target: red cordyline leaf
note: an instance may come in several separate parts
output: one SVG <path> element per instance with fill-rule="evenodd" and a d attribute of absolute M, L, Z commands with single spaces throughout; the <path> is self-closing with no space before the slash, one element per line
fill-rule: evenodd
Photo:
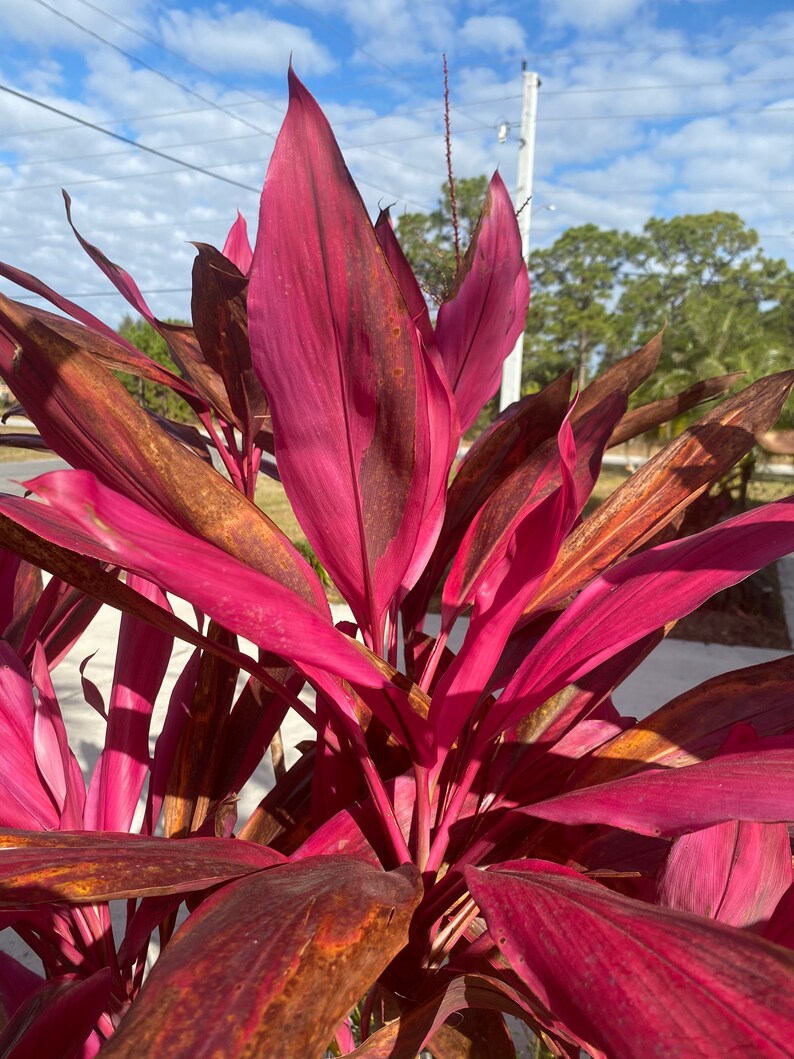
<path fill-rule="evenodd" d="M 497 662 L 516 620 L 555 559 L 561 542 L 573 523 L 577 509 L 573 473 L 576 460 L 576 449 L 570 423 L 566 418 L 560 430 L 557 466 L 560 484 L 551 492 L 538 498 L 531 494 L 525 507 L 519 513 L 509 540 L 484 567 L 482 578 L 475 580 L 476 595 L 469 629 L 459 652 L 439 682 L 430 708 L 430 721 L 436 726 L 441 747 L 449 748 L 471 714 Z"/>
<path fill-rule="evenodd" d="M 278 467 L 290 501 L 314 550 L 375 645 L 381 645 L 384 614 L 404 580 L 423 533 L 431 459 L 425 369 L 419 336 L 326 120 L 312 97 L 290 70 L 290 105 L 272 156 L 265 184 L 249 289 L 249 321 L 253 361 L 271 406 Z"/>
<path fill-rule="evenodd" d="M 34 718 L 36 713 L 29 675 L 10 646 L 0 639 L 0 742 L 3 748 L 0 765 L 0 824 L 16 827 L 58 828 L 60 812 L 42 784 L 39 774 L 34 747 Z"/>
<path fill-rule="evenodd" d="M 769 920 L 784 893 L 794 881 L 790 841 L 786 824 L 737 821 L 728 821 L 676 839 L 666 860 L 659 883 L 658 901 L 665 906 L 702 915 L 736 927 L 761 927 Z"/>
<path fill-rule="evenodd" d="M 177 894 L 207 889 L 234 878 L 269 869 L 284 862 L 285 857 L 273 850 L 237 839 L 191 838 L 176 840 L 123 833 L 71 832 L 44 832 L 0 830 L 0 907 L 11 907 L 65 902 L 75 904 L 93 903 L 121 898 Z"/>
<path fill-rule="evenodd" d="M 737 753 L 723 754 L 711 760 L 677 769 L 655 769 L 571 792 L 522 808 L 519 812 L 567 824 L 602 823 L 652 836 L 672 836 L 729 820 L 782 822 L 794 820 L 794 736 L 785 736 L 751 743 L 748 749 Z"/>
<path fill-rule="evenodd" d="M 244 217 L 238 209 L 237 217 L 228 234 L 222 250 L 223 255 L 227 257 L 245 276 L 250 268 L 253 254 L 248 235 L 246 222 Z"/>
<path fill-rule="evenodd" d="M 376 235 L 404 298 L 406 305 L 428 351 L 436 349 L 435 336 L 427 304 L 411 267 L 394 233 L 388 209 L 380 211 L 375 227 Z"/>
<path fill-rule="evenodd" d="M 559 689 L 571 683 L 626 646 L 668 623 L 689 613 L 715 593 L 734 584 L 794 549 L 794 496 L 744 513 L 701 533 L 649 549 L 630 558 L 599 577 L 584 589 L 527 656 L 485 721 L 480 737 L 484 743 L 547 699 Z"/>
<path fill-rule="evenodd" d="M 587 786 L 620 776 L 643 770 L 654 764 L 675 767 L 692 764 L 713 756 L 720 750 L 734 725 L 741 723 L 751 724 L 756 734 L 762 737 L 778 735 L 790 731 L 794 726 L 791 708 L 791 690 L 794 679 L 794 656 L 790 655 L 758 665 L 719 675 L 676 697 L 602 748 L 577 779 L 577 786 Z"/>
<path fill-rule="evenodd" d="M 110 969 L 104 968 L 84 979 L 69 975 L 54 978 L 46 982 L 23 1003 L 0 1035 L 0 1054 L 6 1059 L 29 1059 L 34 1056 L 39 1059 L 82 1059 L 96 1054 L 96 1046 L 85 1045 L 93 1028 L 105 1009 L 111 997 L 112 979 Z"/>
<path fill-rule="evenodd" d="M 73 467 L 90 470 L 112 488 L 207 539 L 287 585 L 328 614 L 327 601 L 318 578 L 297 550 L 267 517 L 210 466 L 197 460 L 184 446 L 159 428 L 113 375 L 84 351 L 32 317 L 27 309 L 0 296 L 0 374 L 13 381 L 14 390 L 52 448 Z"/>
<path fill-rule="evenodd" d="M 34 648 L 33 661 L 31 668 L 32 682 L 37 692 L 34 723 L 34 749 L 38 770 L 59 813 L 61 828 L 78 828 L 83 826 L 83 814 L 86 795 L 84 781 L 80 767 L 70 748 L 62 716 L 52 683 L 43 648 L 37 643 Z"/>
<path fill-rule="evenodd" d="M 19 648 L 20 657 L 26 662 L 36 641 L 40 642 L 45 652 L 48 665 L 52 670 L 63 660 L 99 611 L 101 602 L 57 577 L 51 577 L 43 591 L 24 631 Z"/>
<path fill-rule="evenodd" d="M 0 1021 L 7 1022 L 24 1000 L 44 982 L 43 978 L 28 968 L 6 952 L 0 952 Z"/>
<path fill-rule="evenodd" d="M 436 1056 L 436 1048 L 440 1041 L 436 1041 L 435 1036 L 454 1013 L 469 1010 L 505 1012 L 524 1020 L 532 1020 L 534 1013 L 526 998 L 519 992 L 496 978 L 478 974 L 467 974 L 453 977 L 427 999 L 400 1017 L 391 1021 L 371 1036 L 351 1053 L 351 1059 L 399 1059 L 419 1054 L 428 1044 Z M 480 1049 L 462 1052 L 439 1052 L 443 1055 L 488 1059 L 505 1059 L 509 1056 L 515 1057 L 516 1053 L 508 1038 L 503 1044 L 501 1040 L 480 1042 Z M 458 1024 L 458 1020 L 452 1020 L 452 1025 Z"/>
<path fill-rule="evenodd" d="M 331 621 L 283 586 L 243 564 L 207 542 L 194 537 L 102 485 L 89 472 L 67 471 L 45 474 L 25 485 L 48 502 L 78 533 L 74 546 L 105 561 L 120 564 L 194 604 L 227 628 L 284 657 L 337 672 L 366 686 L 381 686 L 387 682 L 350 640 L 335 629 Z M 70 545 L 66 538 L 55 543 Z"/>
<path fill-rule="evenodd" d="M 108 716 L 105 744 L 89 785 L 84 814 L 85 828 L 101 831 L 127 831 L 131 825 L 150 766 L 148 739 L 150 722 L 155 700 L 167 670 L 174 638 L 129 615 L 122 615 Z M 168 612 L 171 608 L 163 592 L 143 578 L 131 573 L 127 579 L 127 585 Z"/>
<path fill-rule="evenodd" d="M 571 386 L 570 373 L 537 394 L 529 395 L 512 405 L 478 437 L 460 462 L 448 492 L 443 526 L 431 558 L 423 574 L 402 608 L 409 626 L 419 628 L 428 604 L 450 561 L 456 553 L 475 516 L 489 498 L 520 466 L 524 465 L 542 444 L 556 435 L 568 409 Z"/>
<path fill-rule="evenodd" d="M 650 1055 L 711 1059 L 717 1055 L 783 1057 L 790 1054 L 794 1007 L 794 954 L 748 933 L 689 914 L 658 908 L 617 894 L 571 870 L 543 861 L 519 861 L 494 866 L 493 870 L 464 869 L 466 881 L 485 918 L 490 934 L 513 970 L 570 1031 L 608 1055 L 628 1059 L 646 1059 Z"/>
<path fill-rule="evenodd" d="M 353 858 L 324 857 L 278 867 L 232 883 L 207 899 L 176 934 L 153 969 L 135 1004 L 103 1051 L 108 1057 L 154 1055 L 191 1059 L 215 1056 L 320 1056 L 346 1014 L 407 941 L 410 918 L 422 892 L 417 871 L 408 865 L 387 874 Z"/>
<path fill-rule="evenodd" d="M 502 365 L 524 328 L 529 300 L 529 280 L 521 249 L 521 239 L 510 195 L 497 172 L 491 180 L 481 216 L 449 297 L 440 307 L 435 328 L 436 341 L 456 399 L 462 433 L 469 429 L 483 406 L 497 391 Z"/>

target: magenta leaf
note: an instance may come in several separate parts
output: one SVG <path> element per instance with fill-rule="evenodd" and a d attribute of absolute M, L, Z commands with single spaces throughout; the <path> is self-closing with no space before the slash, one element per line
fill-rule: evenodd
<path fill-rule="evenodd" d="M 87 796 L 84 821 L 86 828 L 101 831 L 125 831 L 130 828 L 141 792 L 149 771 L 149 725 L 156 697 L 166 673 L 174 638 L 130 615 L 122 615 L 109 709 L 105 744 L 93 774 Z M 163 592 L 143 578 L 130 574 L 127 585 L 169 612 L 170 606 Z"/>
<path fill-rule="evenodd" d="M 13 827 L 58 828 L 61 813 L 40 780 L 34 745 L 34 719 L 36 712 L 29 676 L 11 647 L 0 639 L 0 743 L 3 749 L 0 761 L 0 824 Z"/>
<path fill-rule="evenodd" d="M 335 629 L 331 621 L 284 586 L 250 568 L 214 546 L 185 532 L 104 486 L 87 472 L 67 471 L 48 473 L 26 484 L 74 526 L 84 550 L 105 561 L 117 563 L 185 599 L 229 629 L 282 656 L 331 670 L 368 686 L 382 686 L 386 681 L 349 639 Z"/>
<path fill-rule="evenodd" d="M 249 240 L 245 218 L 238 209 L 237 217 L 228 234 L 222 250 L 223 255 L 227 257 L 245 276 L 250 269 L 253 253 Z"/>
<path fill-rule="evenodd" d="M 388 209 L 380 212 L 375 225 L 375 233 L 402 294 L 413 321 L 420 333 L 426 349 L 430 351 L 436 348 L 435 336 L 426 302 L 412 269 L 393 231 Z"/>
<path fill-rule="evenodd" d="M 0 906 L 5 907 L 61 901 L 74 904 L 94 903 L 120 898 L 177 894 L 206 889 L 231 879 L 267 869 L 284 862 L 285 857 L 273 850 L 237 839 L 193 838 L 174 840 L 123 833 L 14 831 L 0 829 Z"/>
<path fill-rule="evenodd" d="M 3 328 L 0 332 L 0 374 L 13 381 L 14 391 L 52 448 L 73 467 L 91 470 L 107 485 L 124 493 L 145 507 L 206 538 L 286 584 L 327 612 L 327 603 L 319 580 L 297 550 L 267 517 L 209 465 L 197 460 L 182 444 L 158 427 L 112 374 L 78 345 L 63 340 L 22 307 L 1 297 Z"/>
<path fill-rule="evenodd" d="M 510 195 L 497 172 L 491 180 L 482 213 L 449 298 L 440 306 L 436 326 L 436 339 L 457 403 L 462 433 L 470 428 L 483 405 L 493 396 L 498 386 L 503 362 L 524 328 L 529 298 L 529 280 L 522 255 L 521 240 Z"/>
<path fill-rule="evenodd" d="M 787 736 L 753 742 L 748 750 L 722 755 L 701 763 L 675 769 L 655 769 L 570 792 L 528 806 L 518 811 L 529 815 L 568 824 L 601 823 L 651 836 L 671 836 L 731 820 L 784 822 L 794 819 L 794 737 Z"/>
<path fill-rule="evenodd" d="M 488 871 L 465 869 L 466 881 L 485 918 L 491 936 L 514 971 L 571 1032 L 607 1054 L 625 1059 L 646 1059 L 650 1055 L 712 1058 L 716 1055 L 784 1056 L 789 1054 L 794 1013 L 794 954 L 754 935 L 689 914 L 656 907 L 619 895 L 565 867 L 542 861 L 519 861 L 496 866 Z"/>
<path fill-rule="evenodd" d="M 733 926 L 759 928 L 769 920 L 782 896 L 794 880 L 789 836 L 786 824 L 737 821 L 728 821 L 677 838 L 673 843 L 659 882 L 658 901 L 665 906 L 706 916 Z"/>
<path fill-rule="evenodd" d="M 453 1027 L 461 1020 L 449 1018 L 457 1012 L 472 1010 L 504 1012 L 526 1021 L 534 1022 L 531 1004 L 520 992 L 494 977 L 477 974 L 467 974 L 452 977 L 430 997 L 409 1010 L 399 1018 L 388 1023 L 362 1043 L 351 1055 L 355 1059 L 398 1059 L 409 1054 L 419 1054 L 427 1045 L 435 1053 L 433 1037 L 449 1019 Z M 501 1049 L 488 1053 L 498 1059 L 516 1054 L 511 1045 Z M 485 1053 L 473 1051 L 468 1054 L 474 1059 L 479 1054 L 485 1059 Z M 496 1049 L 500 1047 L 493 1041 L 488 1041 L 486 1047 Z"/>
<path fill-rule="evenodd" d="M 794 549 L 794 496 L 738 515 L 713 528 L 684 539 L 663 544 L 633 556 L 600 576 L 579 594 L 518 668 L 480 734 L 483 742 L 618 651 L 673 620 L 692 612 L 711 595 L 746 578 L 750 574 Z"/>
<path fill-rule="evenodd" d="M 34 748 L 38 770 L 59 813 L 61 829 L 83 827 L 83 813 L 86 795 L 84 781 L 80 767 L 69 746 L 67 734 L 42 647 L 37 643 L 35 647 L 31 675 L 37 694 L 34 721 Z"/>
<path fill-rule="evenodd" d="M 290 106 L 272 156 L 262 198 L 260 224 L 250 279 L 249 296 L 252 357 L 271 407 L 277 461 L 285 489 L 312 547 L 375 644 L 382 643 L 383 616 L 410 567 L 425 516 L 430 460 L 430 443 L 424 370 L 418 334 L 326 120 L 313 98 L 290 70 Z"/>
<path fill-rule="evenodd" d="M 735 724 L 749 723 L 760 738 L 790 732 L 794 724 L 791 714 L 791 689 L 794 678 L 794 656 L 789 655 L 762 664 L 718 675 L 676 697 L 605 746 L 590 763 L 585 773 L 579 777 L 579 786 L 586 786 L 642 770 L 653 764 L 675 767 L 692 764 L 715 755 L 722 747 Z"/>
<path fill-rule="evenodd" d="M 43 984 L 44 979 L 4 951 L 0 953 L 0 1023 L 7 1023 L 24 1001 L 37 989 Z"/>
<path fill-rule="evenodd" d="M 474 606 L 470 624 L 461 649 L 439 682 L 431 705 L 430 720 L 437 725 L 439 741 L 443 748 L 449 748 L 477 703 L 506 643 L 514 624 L 555 559 L 562 540 L 570 528 L 578 510 L 574 476 L 576 449 L 570 424 L 566 418 L 560 430 L 556 480 L 560 483 L 549 492 L 540 487 L 538 496 L 531 493 L 525 504 L 519 507 L 501 539 L 497 539 L 492 552 L 486 554 L 469 590 L 461 591 L 457 560 L 450 573 L 453 589 L 458 591 L 457 605 L 448 615 L 449 595 L 446 588 L 441 622 L 454 618 L 469 595 L 474 595 Z M 459 555 L 463 567 L 477 541 L 477 531 L 482 523 L 475 519 L 470 537 L 465 538 Z"/>
<path fill-rule="evenodd" d="M 111 998 L 112 977 L 109 969 L 103 968 L 85 979 L 67 975 L 51 979 L 29 996 L 0 1034 L 0 1054 L 6 1059 L 79 1059 L 84 1055 L 83 1046 Z"/>
<path fill-rule="evenodd" d="M 320 1056 L 348 1011 L 406 942 L 411 914 L 419 900 L 420 886 L 416 870 L 407 865 L 387 874 L 353 858 L 324 857 L 280 866 L 231 883 L 207 899 L 176 934 L 153 969 L 139 997 L 104 1050 L 107 1057 L 168 1055 L 172 1059 L 217 1055 Z"/>
<path fill-rule="evenodd" d="M 151 324 L 157 328 L 158 323 L 148 306 L 135 281 L 123 268 L 108 259 L 100 249 L 89 242 L 79 233 L 72 220 L 71 213 L 71 198 L 66 191 L 62 191 L 68 222 L 80 244 L 88 255 L 133 308 Z"/>

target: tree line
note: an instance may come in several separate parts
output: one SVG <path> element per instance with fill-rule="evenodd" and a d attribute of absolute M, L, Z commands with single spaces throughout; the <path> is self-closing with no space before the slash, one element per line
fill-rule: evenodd
<path fill-rule="evenodd" d="M 699 378 L 745 370 L 748 380 L 794 365 L 794 275 L 784 260 L 771 258 L 761 248 L 758 235 L 736 212 L 716 212 L 649 219 L 639 234 L 586 224 L 566 229 L 549 248 L 533 250 L 528 261 L 532 291 L 525 335 L 523 391 L 532 393 L 572 367 L 583 384 L 598 370 L 644 343 L 666 324 L 660 368 L 636 399 L 650 400 L 685 389 Z M 436 208 L 429 213 L 405 212 L 396 221 L 396 233 L 429 301 L 439 302 L 448 294 L 455 269 L 455 245 L 448 185 L 444 185 Z M 455 187 L 460 244 L 465 248 L 477 224 L 487 187 L 485 176 L 458 180 Z M 165 417 L 183 420 L 193 416 L 183 401 L 160 385 L 122 375 L 125 385 L 144 406 Z M 165 343 L 147 323 L 126 317 L 118 329 L 123 336 L 164 365 L 174 368 Z M 788 412 L 786 425 L 794 425 L 794 413 Z"/>
<path fill-rule="evenodd" d="M 794 275 L 784 260 L 768 257 L 759 244 L 759 235 L 734 212 L 716 212 L 649 219 L 639 234 L 586 224 L 566 229 L 549 248 L 531 251 L 529 265 L 532 292 L 525 336 L 523 391 L 534 391 L 572 367 L 584 383 L 595 371 L 640 346 L 667 324 L 659 372 L 639 397 L 645 400 L 682 390 L 699 378 L 744 370 L 749 380 L 794 364 Z M 454 266 L 454 239 L 448 186 L 444 186 L 437 208 L 430 213 L 406 213 L 397 218 L 396 231 L 428 297 L 439 300 L 445 296 Z M 474 229 L 487 185 L 485 176 L 458 181 L 455 190 L 463 246 Z"/>

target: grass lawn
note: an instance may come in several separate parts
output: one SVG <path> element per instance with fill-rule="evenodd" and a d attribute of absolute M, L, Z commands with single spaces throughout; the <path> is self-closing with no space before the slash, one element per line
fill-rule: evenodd
<path fill-rule="evenodd" d="M 257 483 L 254 501 L 284 533 L 294 543 L 299 546 L 307 544 L 306 538 L 295 516 L 281 483 L 265 475 L 260 475 Z"/>
<path fill-rule="evenodd" d="M 308 543 L 289 503 L 282 485 L 271 478 L 261 475 L 256 490 L 255 501 L 268 515 L 293 543 L 302 548 Z M 630 477 L 630 472 L 621 467 L 609 466 L 603 470 L 585 510 L 586 515 L 596 509 L 607 497 Z M 755 506 L 791 495 L 793 481 L 765 480 L 752 480 L 748 488 L 748 507 Z M 336 594 L 332 588 L 332 601 L 337 601 Z"/>

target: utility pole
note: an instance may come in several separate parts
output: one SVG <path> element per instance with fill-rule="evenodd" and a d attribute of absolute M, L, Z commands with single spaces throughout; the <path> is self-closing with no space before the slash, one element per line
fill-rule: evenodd
<path fill-rule="evenodd" d="M 520 141 L 519 145 L 518 176 L 515 201 L 522 244 L 522 256 L 526 262 L 529 253 L 531 218 L 531 204 L 533 180 L 538 92 L 541 82 L 537 73 L 527 71 L 525 60 L 522 64 L 523 78 L 523 98 Z M 513 349 L 504 362 L 500 395 L 500 411 L 520 398 L 524 335 L 523 328 Z"/>

